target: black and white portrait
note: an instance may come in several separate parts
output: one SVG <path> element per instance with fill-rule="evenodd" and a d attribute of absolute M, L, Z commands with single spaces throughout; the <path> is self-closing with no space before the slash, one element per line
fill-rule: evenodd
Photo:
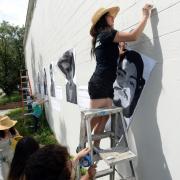
<path fill-rule="evenodd" d="M 39 71 L 38 73 L 38 85 L 37 83 L 38 87 L 38 93 L 41 94 L 41 85 Z"/>
<path fill-rule="evenodd" d="M 66 95 L 67 101 L 72 103 L 77 104 L 77 95 L 76 84 L 74 83 L 75 69 L 75 65 L 74 54 L 73 49 L 69 49 L 71 50 L 66 51 L 60 59 L 59 59 L 57 64 L 59 68 L 65 76 L 66 80 L 67 80 L 66 89 Z"/>
<path fill-rule="evenodd" d="M 44 95 L 48 95 L 47 88 L 47 78 L 46 69 L 44 67 L 44 74 L 43 81 L 44 91 Z"/>
<path fill-rule="evenodd" d="M 152 71 L 152 66 L 146 67 L 146 71 L 148 71 L 148 73 L 144 72 L 145 68 L 144 62 L 146 61 L 144 58 L 144 61 L 142 57 L 138 52 L 130 50 L 127 50 L 121 57 L 118 64 L 117 71 L 117 76 L 116 80 L 114 84 L 114 97 L 113 102 L 115 106 L 123 107 L 123 113 L 126 120 L 128 127 L 132 119 L 133 114 L 140 96 L 143 89 L 146 81 L 148 77 L 144 77 L 144 75 L 150 73 L 151 69 Z"/>
<path fill-rule="evenodd" d="M 50 92 L 52 97 L 55 97 L 55 86 L 53 76 L 53 66 L 51 63 L 49 67 L 50 77 Z"/>

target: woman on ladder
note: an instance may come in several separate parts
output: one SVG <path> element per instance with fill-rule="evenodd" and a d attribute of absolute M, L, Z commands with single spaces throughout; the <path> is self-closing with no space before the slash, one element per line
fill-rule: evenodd
<path fill-rule="evenodd" d="M 119 7 L 114 7 L 106 9 L 105 8 L 101 8 L 96 12 L 92 18 L 92 25 L 90 30 L 90 34 L 92 37 L 92 44 L 91 55 L 95 56 L 96 60 L 96 66 L 95 71 L 91 77 L 89 81 L 88 87 L 88 91 L 90 96 L 90 108 L 94 109 L 97 108 L 108 108 L 112 107 L 112 102 L 114 94 L 113 85 L 116 78 L 117 61 L 119 57 L 119 46 L 120 42 L 124 42 L 135 41 L 140 36 L 146 25 L 146 24 L 151 12 L 152 6 L 153 5 L 147 4 L 143 7 L 143 16 L 141 20 L 135 29 L 129 32 L 120 32 L 114 29 L 114 20 L 116 16 L 119 11 Z M 101 134 L 104 130 L 107 121 L 109 117 L 107 115 L 102 117 L 96 117 L 91 120 L 91 127 L 95 134 Z M 94 141 L 94 146 L 99 149 L 100 144 L 100 140 Z"/>

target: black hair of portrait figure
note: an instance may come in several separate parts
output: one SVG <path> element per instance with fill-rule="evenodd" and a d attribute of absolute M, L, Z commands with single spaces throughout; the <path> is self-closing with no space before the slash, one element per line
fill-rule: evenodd
<path fill-rule="evenodd" d="M 52 97 L 55 97 L 55 87 L 53 77 L 53 68 L 51 63 L 49 67 L 50 68 L 50 70 L 49 68 L 51 82 L 50 87 L 50 92 Z"/>
<path fill-rule="evenodd" d="M 60 69 L 65 76 L 68 82 L 67 81 L 66 88 L 66 93 L 67 101 L 72 103 L 77 104 L 77 94 L 76 85 L 73 81 L 73 80 L 75 73 L 75 65 L 74 58 L 73 49 L 69 49 L 71 50 L 66 51 L 60 59 L 59 59 L 57 64 Z"/>
<path fill-rule="evenodd" d="M 131 117 L 133 113 L 141 93 L 145 83 L 145 81 L 143 77 L 144 64 L 142 58 L 140 54 L 136 52 L 131 50 L 131 51 L 126 50 L 126 52 L 121 57 L 118 65 L 117 72 L 117 76 L 116 80 L 114 84 L 114 97 L 113 102 L 116 106 L 123 107 L 123 112 L 125 117 L 129 118 Z"/>
<path fill-rule="evenodd" d="M 47 77 L 45 67 L 44 70 L 44 79 L 43 83 L 44 87 L 44 95 L 48 95 L 47 88 Z"/>

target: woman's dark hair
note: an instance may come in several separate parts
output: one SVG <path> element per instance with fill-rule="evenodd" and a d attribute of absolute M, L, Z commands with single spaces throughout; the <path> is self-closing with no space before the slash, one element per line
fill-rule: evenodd
<path fill-rule="evenodd" d="M 28 180 L 41 180 L 39 179 L 48 180 L 70 180 L 71 173 L 69 168 L 67 164 L 68 161 L 70 156 L 68 152 L 66 147 L 60 145 L 50 144 L 52 145 L 48 145 L 40 149 L 30 157 L 26 165 L 25 170 L 25 179 Z"/>
<path fill-rule="evenodd" d="M 31 137 L 24 137 L 17 143 L 13 159 L 11 165 L 9 173 L 8 180 L 18 180 L 22 177 L 24 173 L 24 169 L 27 161 L 30 156 L 36 151 L 39 149 L 39 144 Z"/>
<path fill-rule="evenodd" d="M 135 51 L 131 50 L 126 50 L 124 54 L 120 57 L 121 59 L 120 64 L 118 66 L 122 64 L 124 58 L 126 58 L 128 62 L 132 63 L 136 66 L 137 74 L 137 83 L 133 99 L 130 106 L 126 108 L 125 107 L 123 112 L 125 117 L 131 117 L 131 116 L 133 113 L 136 106 L 137 102 L 139 98 L 145 83 L 145 81 L 143 77 L 144 64 L 142 58 L 140 54 Z"/>
<path fill-rule="evenodd" d="M 14 127 L 11 127 L 9 130 L 9 131 L 13 137 L 14 136 L 16 135 L 16 131 Z M 0 130 L 0 138 L 4 138 L 5 137 L 5 133 L 4 130 Z"/>
<path fill-rule="evenodd" d="M 106 17 L 108 13 L 108 12 L 106 13 L 101 17 L 92 30 L 92 37 L 93 35 L 92 44 L 91 53 L 91 57 L 94 56 L 95 45 L 97 37 L 100 32 L 105 31 L 111 29 L 110 24 L 109 26 L 106 20 Z"/>

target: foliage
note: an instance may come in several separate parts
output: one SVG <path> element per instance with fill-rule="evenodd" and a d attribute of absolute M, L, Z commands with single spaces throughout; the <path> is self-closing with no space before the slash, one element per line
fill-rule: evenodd
<path fill-rule="evenodd" d="M 19 93 L 20 92 L 13 92 L 12 94 L 8 96 L 4 96 L 0 97 L 0 105 L 4 105 L 11 102 L 17 102 L 21 101 L 21 97 Z"/>
<path fill-rule="evenodd" d="M 33 120 L 32 116 L 24 116 L 21 108 L 19 108 L 17 109 L 12 111 L 8 114 L 7 115 L 13 119 L 18 121 L 18 123 L 16 125 L 16 129 L 19 131 L 20 135 L 25 136 L 30 136 L 36 139 L 39 143 L 40 144 L 45 145 L 49 144 L 53 144 L 57 143 L 57 142 L 50 128 L 44 115 L 42 116 L 41 121 L 41 126 L 40 130 L 37 131 L 37 133 L 34 133 L 32 128 L 31 127 L 34 121 Z"/>
<path fill-rule="evenodd" d="M 0 88 L 8 95 L 9 95 L 16 89 L 20 79 L 19 77 L 19 73 L 20 69 L 24 69 L 25 67 L 25 62 L 24 58 L 23 47 L 24 27 L 15 26 L 11 25 L 7 22 L 3 21 L 0 25 Z"/>

